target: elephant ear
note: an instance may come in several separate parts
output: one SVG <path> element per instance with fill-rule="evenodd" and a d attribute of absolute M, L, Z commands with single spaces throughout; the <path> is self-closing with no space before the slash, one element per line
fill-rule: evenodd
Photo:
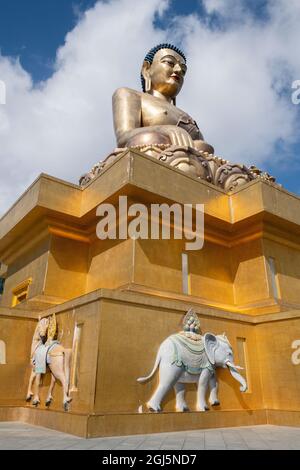
<path fill-rule="evenodd" d="M 210 333 L 206 333 L 204 336 L 204 344 L 205 350 L 209 360 L 212 365 L 215 365 L 215 351 L 217 347 L 217 341 L 218 341 L 216 336 Z"/>

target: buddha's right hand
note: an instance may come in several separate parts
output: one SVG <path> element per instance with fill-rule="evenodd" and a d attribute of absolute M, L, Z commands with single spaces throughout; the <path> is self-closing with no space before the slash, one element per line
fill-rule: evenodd
<path fill-rule="evenodd" d="M 191 147 L 194 148 L 194 144 L 193 140 L 189 134 L 186 130 L 174 125 L 163 125 L 165 126 L 160 126 L 160 130 L 162 134 L 166 135 L 170 140 L 172 145 L 185 146 Z"/>

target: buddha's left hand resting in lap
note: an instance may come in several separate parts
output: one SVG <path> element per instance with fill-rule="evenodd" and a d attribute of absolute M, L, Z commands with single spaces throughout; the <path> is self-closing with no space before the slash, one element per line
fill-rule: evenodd
<path fill-rule="evenodd" d="M 196 123 L 187 113 L 176 107 L 176 97 L 182 88 L 187 68 L 184 54 L 177 48 L 169 44 L 162 44 L 150 50 L 144 60 L 141 73 L 143 93 L 127 88 L 120 88 L 113 94 L 113 108 L 114 124 L 118 147 L 128 147 L 160 144 L 186 146 L 209 153 L 213 153 L 213 148 L 203 141 L 203 137 Z"/>

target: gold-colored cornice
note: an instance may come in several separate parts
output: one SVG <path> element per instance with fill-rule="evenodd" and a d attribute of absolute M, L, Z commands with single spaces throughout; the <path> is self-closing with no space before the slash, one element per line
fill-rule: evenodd
<path fill-rule="evenodd" d="M 299 249 L 300 221 L 300 198 L 275 185 L 261 181 L 254 181 L 228 194 L 221 189 L 164 164 L 135 150 L 128 150 L 122 154 L 87 186 L 83 189 L 76 185 L 42 174 L 0 220 L 0 260 L 8 264 L 44 237 L 50 234 L 90 244 L 94 241 L 97 221 L 96 208 L 103 202 L 117 203 L 119 195 L 127 195 L 135 202 L 176 202 L 182 204 L 205 204 L 205 241 L 228 247 L 228 248 L 251 241 L 264 238 Z"/>

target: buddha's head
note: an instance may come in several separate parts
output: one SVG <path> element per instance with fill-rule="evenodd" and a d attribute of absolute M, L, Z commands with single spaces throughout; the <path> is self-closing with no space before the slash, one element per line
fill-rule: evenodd
<path fill-rule="evenodd" d="M 175 103 L 175 99 L 182 87 L 184 80 L 184 76 L 187 69 L 185 55 L 176 47 L 170 44 L 160 44 L 149 51 L 144 60 L 141 72 L 141 78 L 143 91 L 147 93 L 153 93 L 153 91 L 157 91 L 171 100 Z"/>

